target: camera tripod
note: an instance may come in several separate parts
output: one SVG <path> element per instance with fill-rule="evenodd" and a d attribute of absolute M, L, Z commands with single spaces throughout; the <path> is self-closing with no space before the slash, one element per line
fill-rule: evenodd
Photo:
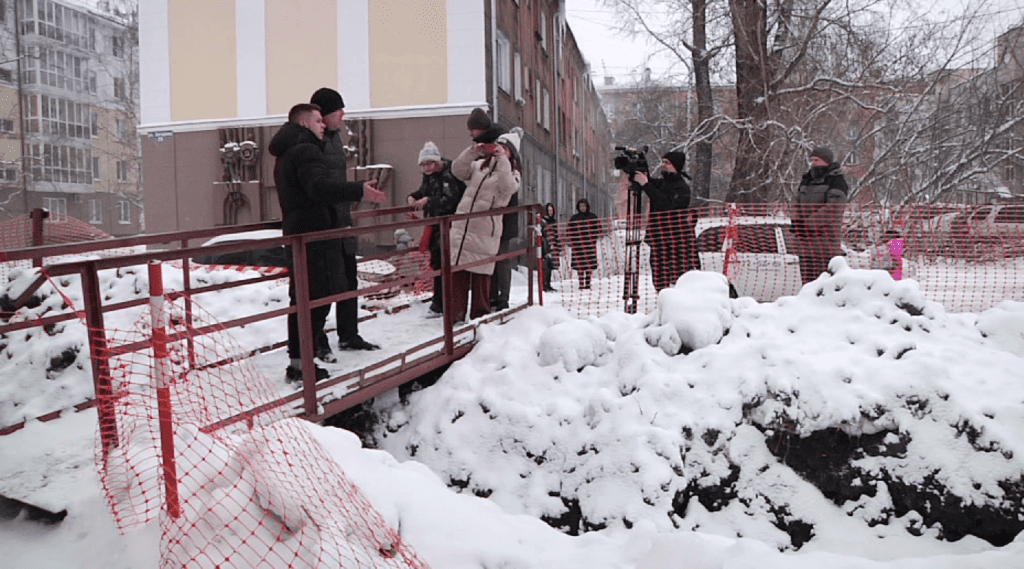
<path fill-rule="evenodd" d="M 629 171 L 628 180 L 626 218 L 625 253 L 625 265 L 623 295 L 625 313 L 634 314 L 638 311 L 639 289 L 639 274 L 641 235 L 641 199 L 642 191 L 640 187 L 635 181 L 635 171 Z"/>

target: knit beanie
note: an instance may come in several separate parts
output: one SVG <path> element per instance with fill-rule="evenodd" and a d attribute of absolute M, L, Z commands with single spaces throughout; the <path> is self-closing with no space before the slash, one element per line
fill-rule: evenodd
<path fill-rule="evenodd" d="M 818 146 L 813 149 L 810 154 L 811 157 L 819 157 L 830 165 L 834 163 L 834 156 L 833 152 L 830 148 L 823 146 Z"/>
<path fill-rule="evenodd" d="M 486 130 L 490 129 L 492 124 L 490 119 L 484 110 L 478 107 L 479 108 L 474 108 L 467 120 L 467 129 L 471 130 L 475 129 L 480 130 Z"/>
<path fill-rule="evenodd" d="M 497 137 L 496 142 L 505 145 L 510 151 L 511 157 L 514 163 L 520 164 L 519 147 L 521 143 L 522 135 L 522 130 L 517 127 L 512 130 Z"/>
<path fill-rule="evenodd" d="M 661 158 L 667 159 L 675 168 L 677 173 L 681 174 L 684 173 L 686 158 L 685 153 L 681 151 L 671 151 L 664 154 Z"/>
<path fill-rule="evenodd" d="M 504 129 L 498 125 L 491 125 L 488 129 L 473 139 L 474 142 L 487 144 L 490 143 L 494 143 L 498 138 L 500 136 L 506 133 L 505 129 Z"/>
<path fill-rule="evenodd" d="M 311 96 L 310 103 L 318 106 L 321 110 L 321 114 L 325 116 L 337 110 L 345 107 L 342 97 L 336 90 L 325 87 L 319 89 Z"/>
<path fill-rule="evenodd" d="M 438 147 L 431 141 L 427 141 L 419 153 L 418 162 L 420 164 L 431 161 L 436 162 L 441 162 L 442 160 L 441 154 Z"/>

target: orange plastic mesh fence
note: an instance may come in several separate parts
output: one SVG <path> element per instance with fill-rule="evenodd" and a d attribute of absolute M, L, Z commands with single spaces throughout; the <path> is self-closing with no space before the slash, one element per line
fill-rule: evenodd
<path fill-rule="evenodd" d="M 683 272 L 697 268 L 726 274 L 737 294 L 767 301 L 798 293 L 802 285 L 821 276 L 834 256 L 842 256 L 851 268 L 885 270 L 895 279 L 916 279 L 926 297 L 955 312 L 983 311 L 1005 300 L 1024 300 L 1024 205 L 950 206 L 909 205 L 888 207 L 876 205 L 805 206 L 784 204 L 758 204 L 754 205 L 717 206 L 637 216 L 633 219 L 599 219 L 586 223 L 561 223 L 545 230 L 552 238 L 552 286 L 560 293 L 563 306 L 575 314 L 601 314 L 634 306 L 640 313 L 654 310 L 659 290 L 673 285 Z"/>
<path fill-rule="evenodd" d="M 221 331 L 212 317 L 192 302 L 191 314 L 186 314 L 183 299 L 171 303 L 165 299 L 161 308 L 143 308 L 132 330 L 107 332 L 106 351 L 113 394 L 109 401 L 98 398 L 98 407 L 111 410 L 109 424 L 101 422 L 95 459 L 108 503 L 120 531 L 126 531 L 159 517 L 162 531 L 161 554 L 163 567 L 253 568 L 304 567 L 427 567 L 318 444 L 301 419 L 287 418 L 295 413 L 270 403 L 284 395 L 266 379 L 227 332 Z M 123 346 L 151 342 L 154 309 L 169 340 L 164 358 L 156 358 L 152 347 L 124 353 Z M 166 392 L 173 439 L 173 453 L 162 452 L 158 395 Z M 177 472 L 170 486 L 167 472 Z M 164 460 L 173 455 L 173 470 Z M 199 335 L 204 326 L 214 331 Z"/>

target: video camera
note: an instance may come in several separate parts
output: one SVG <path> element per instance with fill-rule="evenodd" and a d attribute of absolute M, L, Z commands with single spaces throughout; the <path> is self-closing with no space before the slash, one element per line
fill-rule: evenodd
<path fill-rule="evenodd" d="M 644 146 L 639 150 L 624 146 L 616 146 L 615 149 L 621 153 L 615 157 L 613 161 L 614 168 L 626 172 L 631 179 L 636 172 L 641 172 L 648 173 L 649 169 L 646 157 L 648 146 Z"/>

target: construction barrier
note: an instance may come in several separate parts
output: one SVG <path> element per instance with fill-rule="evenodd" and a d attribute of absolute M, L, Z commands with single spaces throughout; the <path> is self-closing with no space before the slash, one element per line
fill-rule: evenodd
<path fill-rule="evenodd" d="M 1024 205 L 936 206 L 915 204 L 894 206 L 844 204 L 813 209 L 787 204 L 732 204 L 637 216 L 632 219 L 601 219 L 585 224 L 560 223 L 556 226 L 563 246 L 553 281 L 565 308 L 578 315 L 625 311 L 633 301 L 639 313 L 655 310 L 658 290 L 672 286 L 683 272 L 696 269 L 726 273 L 736 294 L 766 301 L 797 294 L 802 286 L 823 274 L 834 256 L 843 256 L 852 268 L 886 270 L 895 279 L 911 278 L 918 282 L 925 296 L 953 312 L 980 312 L 1006 300 L 1024 301 Z M 630 238 L 635 227 L 639 237 Z"/>

